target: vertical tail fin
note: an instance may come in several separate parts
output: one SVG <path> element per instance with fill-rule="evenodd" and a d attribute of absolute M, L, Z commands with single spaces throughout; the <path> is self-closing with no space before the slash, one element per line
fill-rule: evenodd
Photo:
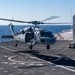
<path fill-rule="evenodd" d="M 9 24 L 11 33 L 14 38 L 15 36 L 15 35 L 13 27 L 14 27 L 12 23 Z"/>

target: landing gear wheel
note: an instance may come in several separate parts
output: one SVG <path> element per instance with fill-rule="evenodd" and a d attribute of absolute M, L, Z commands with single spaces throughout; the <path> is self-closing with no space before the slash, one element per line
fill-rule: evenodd
<path fill-rule="evenodd" d="M 30 50 L 31 50 L 33 46 L 31 45 L 29 46 Z"/>
<path fill-rule="evenodd" d="M 48 51 L 50 49 L 50 45 L 47 45 L 46 48 Z"/>

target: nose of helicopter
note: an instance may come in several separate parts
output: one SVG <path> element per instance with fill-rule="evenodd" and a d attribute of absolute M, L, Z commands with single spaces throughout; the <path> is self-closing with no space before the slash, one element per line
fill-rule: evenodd
<path fill-rule="evenodd" d="M 50 38 L 46 37 L 47 38 L 44 37 L 40 39 L 42 43 L 50 44 L 54 44 L 56 42 L 56 38 L 54 37 Z"/>

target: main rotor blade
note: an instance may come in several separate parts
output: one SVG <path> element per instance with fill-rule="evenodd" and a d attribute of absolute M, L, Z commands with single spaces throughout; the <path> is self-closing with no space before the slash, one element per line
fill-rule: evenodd
<path fill-rule="evenodd" d="M 59 16 L 52 16 L 43 20 L 41 21 L 46 21 L 54 19 L 59 18 Z"/>
<path fill-rule="evenodd" d="M 24 21 L 16 20 L 10 19 L 0 18 L 0 20 L 2 20 L 14 22 L 25 23 L 29 23 L 31 22 Z"/>
<path fill-rule="evenodd" d="M 59 22 L 57 23 L 42 23 L 45 24 L 72 24 L 72 22 Z"/>
<path fill-rule="evenodd" d="M 72 24 L 72 22 L 65 22 L 59 23 L 61 22 L 57 23 L 48 23 L 42 22 L 43 21 L 51 20 L 57 18 L 59 18 L 59 16 L 53 16 L 49 18 L 43 20 L 40 22 L 36 21 L 27 21 L 29 22 L 25 21 L 17 20 L 10 19 L 0 18 L 0 20 L 10 21 L 13 22 L 26 23 L 37 24 L 35 23 L 40 24 Z"/>

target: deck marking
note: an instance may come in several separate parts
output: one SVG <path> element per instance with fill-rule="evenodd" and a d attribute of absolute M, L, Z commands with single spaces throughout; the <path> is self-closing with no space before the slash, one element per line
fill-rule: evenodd
<path fill-rule="evenodd" d="M 67 70 L 72 72 L 75 72 L 75 70 L 74 69 L 71 69 L 66 67 L 67 66 L 57 65 L 53 63 L 52 64 L 54 64 L 56 67 L 59 67 Z M 9 48 L 3 46 L 0 46 L 1 48 L 8 50 L 8 51 L 16 52 L 15 51 Z M 51 63 L 51 62 L 48 62 L 48 63 Z M 22 53 L 23 54 L 23 53 Z M 47 61 L 46 62 L 47 62 Z"/>
<path fill-rule="evenodd" d="M 60 65 L 56 65 L 56 67 L 59 67 L 70 71 L 75 72 L 75 70 L 73 69 L 71 69 L 65 66 Z"/>
<path fill-rule="evenodd" d="M 0 46 L 0 47 L 9 51 L 15 52 L 15 51 L 9 48 L 2 46 Z"/>
<path fill-rule="evenodd" d="M 49 63 L 47 62 L 42 62 L 44 61 L 38 62 L 32 62 L 20 61 L 14 60 L 11 58 L 18 56 L 16 55 L 12 56 L 11 56 L 7 59 L 13 62 L 24 63 Z"/>

